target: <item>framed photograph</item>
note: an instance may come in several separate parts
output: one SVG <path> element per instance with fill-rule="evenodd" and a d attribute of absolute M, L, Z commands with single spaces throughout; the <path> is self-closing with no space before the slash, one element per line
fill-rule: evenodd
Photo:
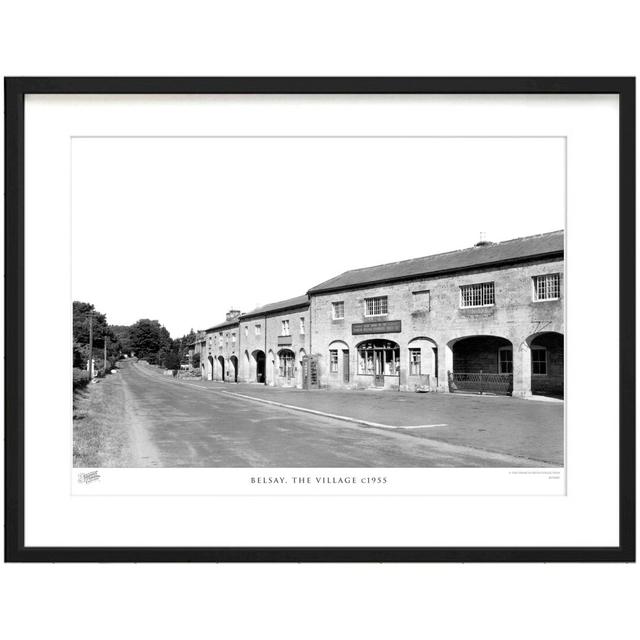
<path fill-rule="evenodd" d="M 5 243 L 6 561 L 546 562 L 635 561 L 635 80 L 631 78 L 342 78 L 5 78 Z"/>

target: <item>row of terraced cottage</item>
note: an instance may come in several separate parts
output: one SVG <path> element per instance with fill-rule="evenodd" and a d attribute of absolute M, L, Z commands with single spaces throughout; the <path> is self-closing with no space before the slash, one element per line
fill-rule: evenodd
<path fill-rule="evenodd" d="M 202 377 L 211 380 L 309 388 L 378 388 L 404 390 L 502 393 L 523 396 L 534 394 L 564 395 L 564 232 L 558 231 L 496 243 L 484 242 L 463 250 L 348 271 L 310 289 L 305 295 L 269 304 L 246 313 L 230 310 L 225 321 L 199 333 L 190 353 L 199 352 Z"/>

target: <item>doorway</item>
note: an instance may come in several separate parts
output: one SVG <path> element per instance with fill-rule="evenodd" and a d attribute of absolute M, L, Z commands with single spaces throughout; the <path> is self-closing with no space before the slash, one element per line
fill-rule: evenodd
<path fill-rule="evenodd" d="M 260 350 L 256 350 L 252 354 L 256 363 L 256 382 L 261 383 L 265 383 L 266 357 L 264 351 Z"/>
<path fill-rule="evenodd" d="M 349 353 L 349 349 L 342 349 L 343 359 L 343 383 L 349 383 L 350 379 L 350 372 Z"/>

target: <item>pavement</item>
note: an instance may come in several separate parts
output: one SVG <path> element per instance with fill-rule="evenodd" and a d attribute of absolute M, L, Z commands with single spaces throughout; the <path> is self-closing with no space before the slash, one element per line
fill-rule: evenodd
<path fill-rule="evenodd" d="M 405 392 L 351 391 L 311 391 L 267 387 L 255 384 L 218 383 L 196 380 L 179 380 L 164 376 L 157 368 L 141 363 L 123 362 L 117 375 L 125 388 L 126 406 L 137 451 L 135 466 L 193 467 L 518 467 L 563 466 L 563 405 L 528 402 L 508 397 L 473 397 L 448 394 L 420 394 Z"/>

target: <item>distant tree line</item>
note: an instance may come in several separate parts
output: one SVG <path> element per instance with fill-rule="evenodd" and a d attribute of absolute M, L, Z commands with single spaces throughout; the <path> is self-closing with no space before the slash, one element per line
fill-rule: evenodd
<path fill-rule="evenodd" d="M 195 339 L 196 335 L 193 330 L 180 338 L 172 339 L 167 329 L 157 320 L 141 319 L 132 325 L 109 325 L 105 314 L 98 312 L 92 303 L 73 301 L 73 367 L 85 370 L 89 357 L 89 315 L 93 314 L 93 336 L 94 358 L 98 368 L 103 368 L 103 352 L 105 341 L 107 346 L 107 366 L 113 366 L 114 361 L 126 355 L 133 355 L 150 363 L 159 365 L 169 369 L 179 369 L 180 365 L 188 362 L 188 347 Z"/>

